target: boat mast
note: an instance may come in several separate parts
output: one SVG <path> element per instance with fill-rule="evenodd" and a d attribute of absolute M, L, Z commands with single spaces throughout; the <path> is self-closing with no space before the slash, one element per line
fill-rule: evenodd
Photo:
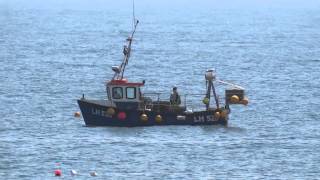
<path fill-rule="evenodd" d="M 114 77 L 113 75 L 113 80 L 119 80 L 123 79 L 124 74 L 126 66 L 128 63 L 130 57 L 131 51 L 131 45 L 133 41 L 133 37 L 136 30 L 136 28 L 139 22 L 139 20 L 135 19 L 134 8 L 134 0 L 133 3 L 133 29 L 131 34 L 127 39 L 127 45 L 124 45 L 123 51 L 124 57 L 124 59 L 120 67 L 115 67 L 111 68 L 115 71 Z"/>
<path fill-rule="evenodd" d="M 207 90 L 205 99 L 207 99 L 207 102 L 205 102 L 206 106 L 206 110 L 208 111 L 210 106 L 211 90 L 213 93 L 216 105 L 216 108 L 219 109 L 219 100 L 217 95 L 216 92 L 213 81 L 216 81 L 216 75 L 214 70 L 210 69 L 211 70 L 207 70 L 205 75 Z"/>

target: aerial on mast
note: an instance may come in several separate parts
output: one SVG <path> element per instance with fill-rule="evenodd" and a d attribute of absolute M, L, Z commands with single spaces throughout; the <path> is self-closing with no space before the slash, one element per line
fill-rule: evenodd
<path fill-rule="evenodd" d="M 124 45 L 123 50 L 124 57 L 123 61 L 120 66 L 112 66 L 112 69 L 115 73 L 113 77 L 113 80 L 119 80 L 123 79 L 124 74 L 126 66 L 128 63 L 130 56 L 131 50 L 131 46 L 133 39 L 134 34 L 136 30 L 136 28 L 139 22 L 139 20 L 135 19 L 134 6 L 134 0 L 133 1 L 133 29 L 131 35 L 126 39 L 127 43 L 128 44 Z"/>

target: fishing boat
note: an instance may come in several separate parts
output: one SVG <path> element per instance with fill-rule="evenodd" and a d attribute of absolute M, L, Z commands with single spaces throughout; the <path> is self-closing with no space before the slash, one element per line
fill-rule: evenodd
<path fill-rule="evenodd" d="M 125 69 L 128 64 L 131 53 L 131 49 L 135 32 L 139 21 L 134 18 L 133 29 L 131 34 L 126 40 L 126 44 L 123 49 L 124 58 L 120 66 L 112 66 L 115 75 L 110 80 L 106 82 L 106 87 L 107 99 L 99 100 L 87 99 L 84 94 L 78 101 L 82 116 L 87 126 L 114 126 L 123 127 L 177 125 L 227 125 L 229 120 L 230 106 L 239 104 L 248 105 L 248 99 L 245 95 L 245 89 L 238 85 L 218 79 L 215 70 L 211 69 L 204 72 L 204 79 L 206 82 L 206 92 L 200 99 L 201 104 L 196 108 L 188 103 L 188 98 L 192 97 L 192 94 L 184 94 L 183 98 L 177 93 L 165 96 L 161 93 L 157 92 L 150 93 L 141 91 L 145 85 L 145 81 L 139 82 L 132 82 L 124 77 Z M 228 86 L 224 91 L 225 92 L 224 99 L 219 98 L 216 89 L 216 84 L 222 84 Z"/>

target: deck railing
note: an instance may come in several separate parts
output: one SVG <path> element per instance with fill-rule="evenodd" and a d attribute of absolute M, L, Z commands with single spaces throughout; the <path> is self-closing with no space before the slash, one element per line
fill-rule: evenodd
<path fill-rule="evenodd" d="M 184 106 L 187 110 L 195 111 L 196 110 L 204 110 L 207 108 L 206 107 L 202 100 L 207 95 L 205 94 L 180 94 L 181 102 L 180 106 Z M 172 107 L 170 103 L 170 94 L 166 93 L 153 93 L 147 92 L 149 93 L 144 93 L 143 95 L 146 105 L 151 105 L 151 104 L 155 105 Z M 218 97 L 219 102 L 219 106 L 222 107 L 225 105 L 225 101 L 224 97 Z M 216 108 L 215 100 L 211 96 L 210 107 L 215 108 Z"/>

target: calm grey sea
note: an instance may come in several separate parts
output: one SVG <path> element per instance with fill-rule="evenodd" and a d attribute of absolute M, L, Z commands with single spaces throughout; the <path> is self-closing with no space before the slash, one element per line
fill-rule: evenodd
<path fill-rule="evenodd" d="M 320 179 L 320 14 L 318 9 L 219 9 L 188 11 L 152 11 L 144 10 L 136 13 L 140 22 L 133 47 L 133 53 L 126 74 L 132 80 L 146 80 L 146 91 L 156 91 L 169 92 L 173 85 L 178 86 L 180 93 L 203 93 L 205 84 L 203 73 L 208 68 L 216 68 L 219 78 L 242 84 L 246 89 L 250 100 L 248 107 L 238 106 L 233 107 L 229 127 L 196 126 L 180 126 L 129 128 L 85 127 L 82 119 L 73 118 L 74 112 L 79 111 L 76 101 L 84 93 L 89 97 L 97 99 L 106 97 L 104 83 L 113 76 L 110 66 L 119 64 L 122 59 L 122 47 L 131 29 L 131 11 L 105 10 L 73 10 L 18 8 L 20 9 L 1 7 L 0 15 L 0 179 L 55 179 L 53 172 L 59 162 L 63 174 L 62 179 L 72 179 L 69 172 L 72 168 L 79 172 L 77 179 L 90 179 L 89 170 L 98 172 L 96 179 Z"/>

